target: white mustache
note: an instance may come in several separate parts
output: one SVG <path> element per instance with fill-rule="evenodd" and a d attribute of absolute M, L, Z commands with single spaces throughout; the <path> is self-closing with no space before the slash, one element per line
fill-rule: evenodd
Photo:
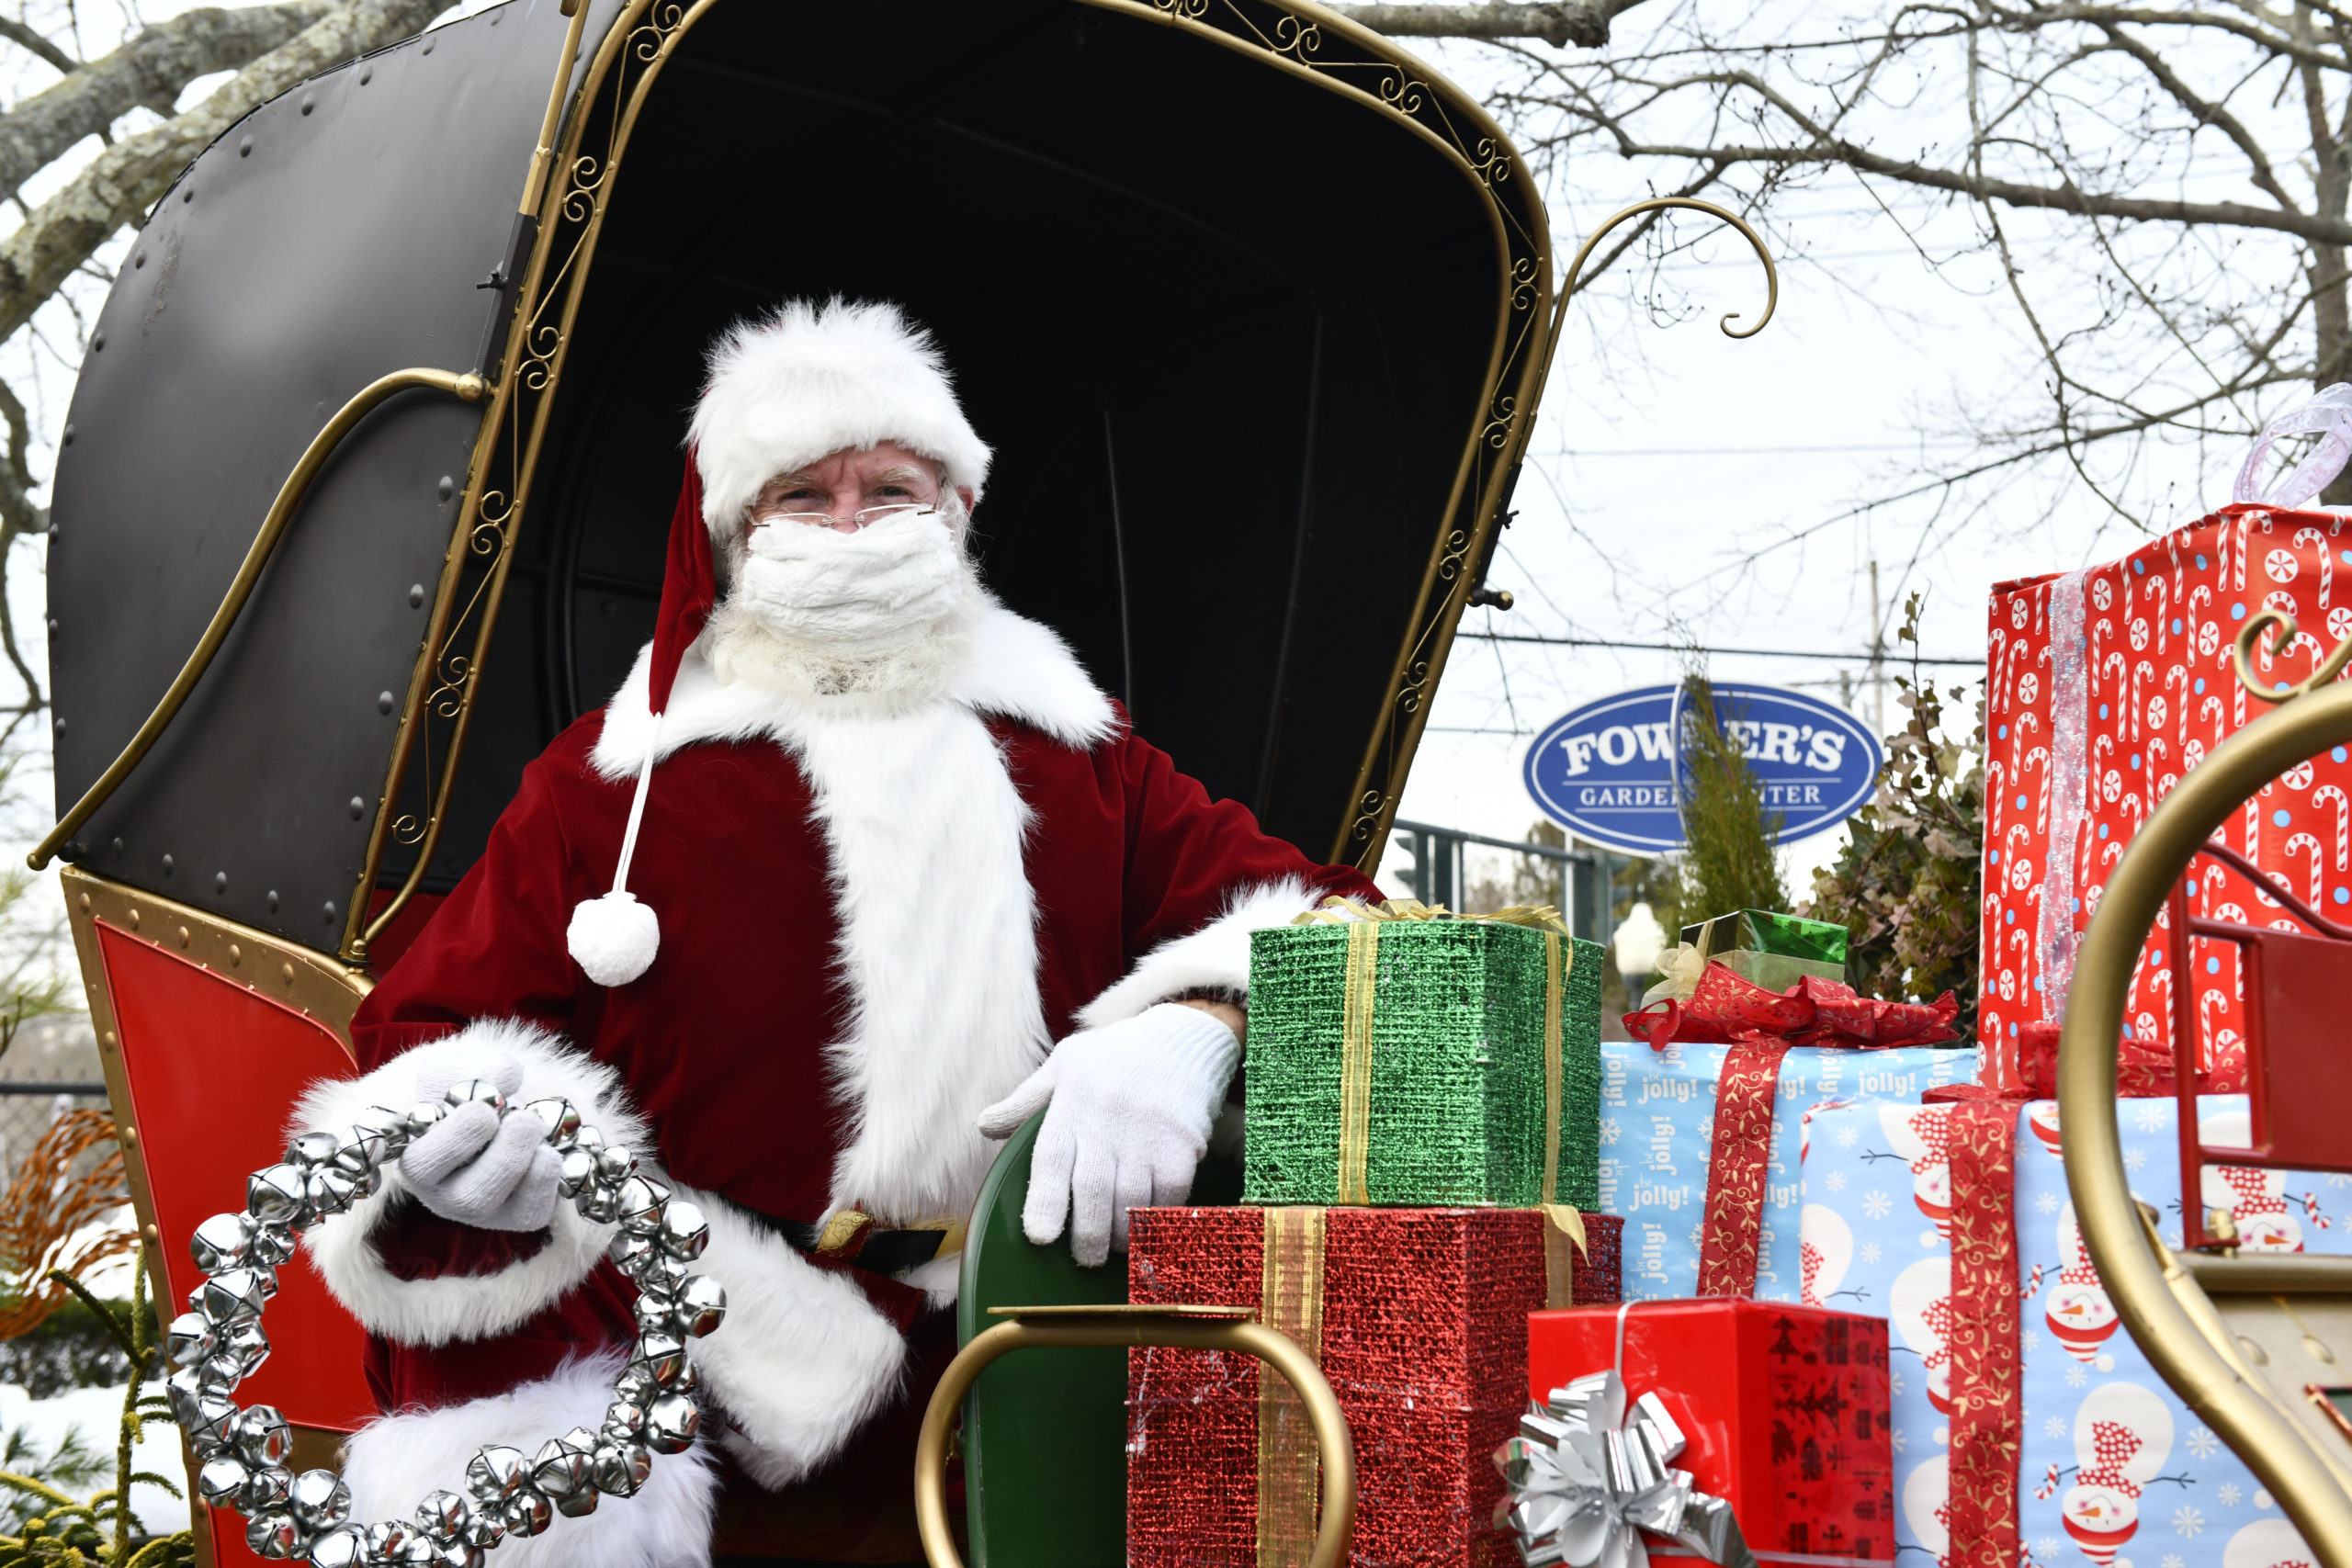
<path fill-rule="evenodd" d="M 942 514 L 907 514 L 888 518 L 850 535 L 810 525 L 775 523 L 752 529 L 735 594 L 758 618 L 790 637 L 852 649 L 876 638 L 893 639 L 951 614 L 963 596 L 967 577 L 956 538 Z"/>

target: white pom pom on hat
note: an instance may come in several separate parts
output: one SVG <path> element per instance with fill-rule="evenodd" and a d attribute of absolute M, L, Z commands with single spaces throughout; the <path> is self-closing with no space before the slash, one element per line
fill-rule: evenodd
<path fill-rule="evenodd" d="M 968 487 L 978 499 L 992 455 L 964 417 L 943 357 L 931 337 L 889 302 L 850 302 L 838 297 L 823 304 L 795 299 L 723 332 L 709 354 L 708 377 L 693 418 L 686 469 L 671 526 L 662 594 L 649 662 L 648 707 L 652 719 L 611 892 L 576 904 L 567 932 L 567 949 L 593 982 L 609 987 L 629 985 L 648 971 L 661 948 L 658 912 L 626 890 L 667 705 L 683 656 L 702 630 L 718 595 L 711 536 L 733 530 L 768 479 L 839 451 L 894 442 L 941 463 L 944 488 Z"/>

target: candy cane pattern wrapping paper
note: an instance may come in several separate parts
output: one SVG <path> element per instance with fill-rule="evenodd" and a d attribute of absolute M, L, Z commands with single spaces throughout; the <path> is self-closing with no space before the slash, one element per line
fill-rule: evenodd
<path fill-rule="evenodd" d="M 2232 672 L 2232 646 L 2244 619 L 2267 606 L 2293 614 L 2301 630 L 2287 653 L 2256 659 L 2257 672 L 2284 685 L 2306 678 L 2352 631 L 2352 579 L 2336 602 L 2338 567 L 2352 569 L 2352 532 L 2342 516 L 2233 505 L 2113 562 L 2075 573 L 1996 584 L 1988 608 L 1985 816 L 1978 1032 L 1988 1085 L 2017 1088 L 2016 1044 L 2024 1025 L 2058 1020 L 2075 946 L 2123 850 L 2170 789 L 2226 738 L 2268 709 L 2245 694 Z M 2352 919 L 2352 757 L 2340 747 L 2271 781 L 2223 829 L 2224 840 L 2332 917 Z M 2244 1047 L 2238 949 L 2201 939 L 2193 944 L 2189 976 L 2204 1061 L 2225 1089 Z M 2175 982 L 2166 959 L 2167 927 L 2160 921 L 2140 957 L 2124 1013 L 2133 1035 L 2170 1049 Z M 2298 930 L 2284 909 L 2232 871 L 2200 861 L 2191 890 L 2191 907 L 2209 918 Z"/>

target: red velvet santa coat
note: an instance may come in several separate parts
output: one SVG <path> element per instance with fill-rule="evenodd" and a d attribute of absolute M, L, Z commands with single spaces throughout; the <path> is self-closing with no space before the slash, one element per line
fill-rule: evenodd
<path fill-rule="evenodd" d="M 483 855 L 354 1021 L 365 1077 L 314 1089 L 300 1119 L 334 1126 L 365 1105 L 405 1108 L 428 1055 L 492 1046 L 525 1058 L 522 1100 L 560 1093 L 707 1211 L 713 1237 L 701 1267 L 729 1290 L 730 1316 L 695 1352 L 732 1461 L 768 1488 L 848 1472 L 893 1494 L 906 1489 L 905 1439 L 944 1353 L 957 1258 L 939 1258 L 898 1281 L 812 1262 L 758 1217 L 814 1224 L 852 1207 L 895 1226 L 967 1213 L 996 1148 L 974 1126 L 1073 1027 L 1109 1023 L 1193 986 L 1247 987 L 1248 931 L 1286 921 L 1329 892 L 1377 896 L 1354 872 L 1315 865 L 1138 739 L 1051 631 L 992 606 L 946 696 L 894 713 L 858 698 L 791 699 L 717 681 L 699 648 L 688 656 L 667 710 L 629 886 L 662 919 L 660 955 L 641 979 L 609 991 L 586 979 L 566 951 L 572 907 L 608 889 L 650 731 L 644 660 L 607 709 L 575 723 L 531 766 Z M 333 1289 L 377 1337 L 370 1372 L 390 1416 L 354 1439 L 348 1464 L 359 1517 L 401 1517 L 486 1441 L 525 1447 L 602 1416 L 616 1352 L 632 1337 L 631 1288 L 601 1257 L 611 1234 L 562 1205 L 548 1233 L 516 1238 L 438 1222 L 401 1194 L 396 1173 L 379 1194 L 311 1233 L 311 1255 Z M 572 1564 L 699 1562 L 707 1550 L 715 1472 L 706 1446 L 659 1464 L 644 1494 L 500 1552 Z M 832 1460 L 859 1441 L 894 1450 L 886 1473 Z"/>

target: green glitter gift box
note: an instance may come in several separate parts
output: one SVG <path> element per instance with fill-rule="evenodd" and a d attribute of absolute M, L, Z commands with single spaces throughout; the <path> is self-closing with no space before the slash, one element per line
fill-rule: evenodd
<path fill-rule="evenodd" d="M 1407 916 L 1291 926 L 1253 932 L 1246 1067 L 1245 1203 L 1531 1207 L 1548 1201 L 1597 1209 L 1600 945 L 1509 919 Z"/>

